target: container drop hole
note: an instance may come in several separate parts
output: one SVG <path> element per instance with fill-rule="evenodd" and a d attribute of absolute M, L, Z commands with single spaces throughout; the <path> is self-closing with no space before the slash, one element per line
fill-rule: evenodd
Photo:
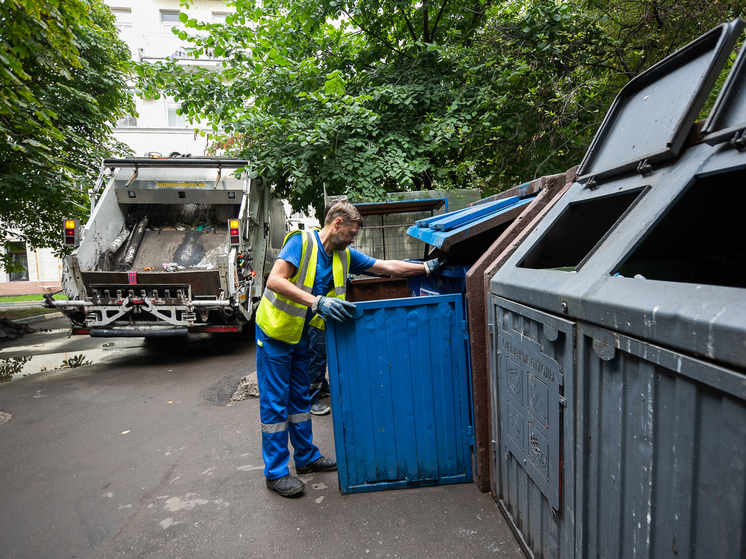
<path fill-rule="evenodd" d="M 563 212 L 543 237 L 531 250 L 518 267 L 534 269 L 556 269 L 562 271 L 571 271 L 578 267 L 592 250 L 606 235 L 638 198 L 643 190 L 639 189 L 618 194 L 570 204 Z"/>
<path fill-rule="evenodd" d="M 614 272 L 626 277 L 642 276 L 648 279 L 685 283 L 693 283 L 733 287 L 746 287 L 746 244 L 743 240 L 743 209 L 746 205 L 746 174 L 741 170 L 694 180 L 688 189 L 661 219 L 656 223 L 638 246 Z"/>

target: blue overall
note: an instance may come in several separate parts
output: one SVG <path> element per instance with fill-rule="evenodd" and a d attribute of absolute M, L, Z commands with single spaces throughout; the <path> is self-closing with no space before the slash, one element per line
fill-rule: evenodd
<path fill-rule="evenodd" d="M 310 384 L 308 372 L 310 353 L 309 323 L 313 314 L 309 308 L 301 340 L 296 344 L 291 344 L 269 337 L 257 324 L 256 329 L 256 357 L 258 386 L 260 395 L 260 414 L 262 426 L 262 451 L 265 465 L 264 472 L 267 479 L 276 479 L 289 474 L 289 462 L 288 437 L 294 448 L 294 460 L 296 468 L 307 465 L 321 457 L 320 451 L 313 443 L 309 392 Z M 316 239 L 319 247 L 313 290 L 314 295 L 326 294 L 333 285 L 332 256 L 326 253 L 315 230 Z M 300 262 L 302 240 L 300 235 L 292 235 L 285 243 L 278 257 L 290 263 L 297 268 Z M 351 258 L 350 273 L 360 273 L 375 264 L 376 260 L 350 248 Z"/>
<path fill-rule="evenodd" d="M 312 405 L 319 402 L 320 398 L 320 392 L 325 391 L 329 392 L 329 384 L 326 378 L 327 359 L 326 348 L 325 331 L 319 329 L 312 326 L 309 327 L 310 347 L 310 361 L 308 367 L 308 374 L 310 385 L 309 397 Z"/>
<path fill-rule="evenodd" d="M 310 357 L 308 333 L 308 325 L 304 330 L 301 340 L 298 344 L 290 344 L 270 338 L 257 325 L 256 330 L 257 347 L 256 352 L 258 386 L 260 395 L 260 412 L 262 427 L 262 449 L 265 467 L 264 472 L 267 479 L 276 479 L 289 474 L 288 463 L 289 458 L 288 435 L 294 449 L 294 460 L 296 467 L 306 465 L 321 457 L 320 451 L 313 443 L 312 424 L 310 411 L 309 384 L 307 368 Z"/>

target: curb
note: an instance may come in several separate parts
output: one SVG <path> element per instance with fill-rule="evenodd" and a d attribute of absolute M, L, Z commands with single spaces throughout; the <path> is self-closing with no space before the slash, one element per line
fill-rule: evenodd
<path fill-rule="evenodd" d="M 38 308 L 42 307 L 42 300 L 36 301 L 27 301 L 5 302 L 0 302 L 0 310 L 4 310 L 22 308 Z"/>
<path fill-rule="evenodd" d="M 47 314 L 41 315 L 19 319 L 13 321 L 14 323 L 25 324 L 42 321 L 49 320 L 65 316 L 60 312 L 55 312 Z"/>

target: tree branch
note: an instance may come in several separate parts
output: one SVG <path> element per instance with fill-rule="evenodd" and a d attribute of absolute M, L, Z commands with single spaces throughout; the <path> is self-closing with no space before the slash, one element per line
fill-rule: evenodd
<path fill-rule="evenodd" d="M 401 4 L 398 4 L 398 7 L 406 23 L 413 41 L 417 41 L 418 39 L 415 31 L 409 19 L 403 9 Z"/>
<path fill-rule="evenodd" d="M 393 51 L 407 58 L 412 58 L 397 48 L 388 41 L 382 37 L 370 30 L 360 23 L 350 14 L 344 10 L 343 11 L 350 19 L 353 23 L 359 27 L 362 31 L 371 36 L 377 39 L 382 42 L 385 46 L 389 48 Z"/>
<path fill-rule="evenodd" d="M 431 34 L 430 41 L 434 39 L 438 26 L 441 16 L 448 2 L 448 0 L 443 0 L 443 2 L 441 6 L 435 21 L 433 27 Z"/>

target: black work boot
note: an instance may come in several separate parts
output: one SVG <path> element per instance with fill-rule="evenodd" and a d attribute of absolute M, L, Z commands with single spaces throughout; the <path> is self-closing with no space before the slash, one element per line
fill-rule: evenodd
<path fill-rule="evenodd" d="M 296 467 L 296 472 L 301 475 L 313 472 L 329 472 L 337 470 L 337 461 L 333 458 L 321 457 L 315 461 L 304 466 Z"/>
<path fill-rule="evenodd" d="M 299 479 L 289 474 L 288 474 L 283 477 L 275 479 L 266 479 L 266 484 L 269 489 L 273 490 L 282 496 L 287 497 L 297 494 L 304 490 L 305 484 Z"/>

